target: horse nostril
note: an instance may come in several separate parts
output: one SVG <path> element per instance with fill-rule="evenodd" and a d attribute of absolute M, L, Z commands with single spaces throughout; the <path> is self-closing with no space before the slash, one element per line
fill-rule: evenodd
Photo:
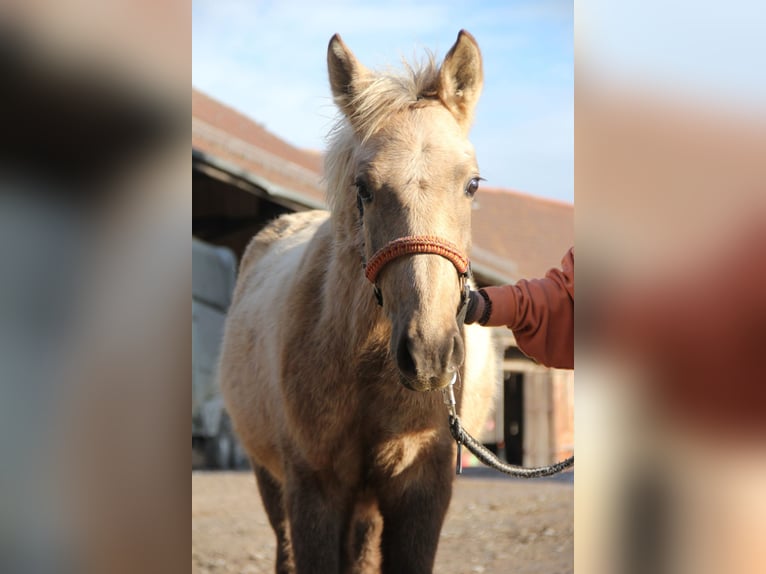
<path fill-rule="evenodd" d="M 464 347 L 462 338 L 459 331 L 454 331 L 452 336 L 445 337 L 437 344 L 433 344 L 429 347 L 422 341 L 405 336 L 400 337 L 396 349 L 396 360 L 398 368 L 404 377 L 413 380 L 430 378 L 442 380 L 446 373 L 451 373 L 462 365 L 464 358 Z"/>
<path fill-rule="evenodd" d="M 459 331 L 453 336 L 452 345 L 452 351 L 448 365 L 450 367 L 457 368 L 461 366 L 464 360 L 464 347 L 463 340 L 461 336 Z"/>
<path fill-rule="evenodd" d="M 407 336 L 402 336 L 399 341 L 396 356 L 397 364 L 400 371 L 406 376 L 414 379 L 417 375 L 417 369 L 416 364 L 411 352 L 411 347 L 410 340 Z"/>

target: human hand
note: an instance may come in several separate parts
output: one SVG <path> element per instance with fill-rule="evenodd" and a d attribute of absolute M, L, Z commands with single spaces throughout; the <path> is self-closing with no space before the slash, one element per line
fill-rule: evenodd
<path fill-rule="evenodd" d="M 487 306 L 486 296 L 481 291 L 483 290 L 476 291 L 471 289 L 469 292 L 466 315 L 464 320 L 465 324 L 471 324 L 478 321 L 482 325 L 486 323 L 488 316 L 484 317 Z"/>

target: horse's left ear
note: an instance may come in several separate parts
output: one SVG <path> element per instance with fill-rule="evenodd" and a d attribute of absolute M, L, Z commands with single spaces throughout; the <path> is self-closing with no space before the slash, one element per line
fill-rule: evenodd
<path fill-rule="evenodd" d="M 464 30 L 460 30 L 456 42 L 447 54 L 440 68 L 439 77 L 438 95 L 443 104 L 451 111 L 465 132 L 469 131 L 473 118 L 473 113 L 481 92 L 483 84 L 482 58 L 478 45 L 472 35 Z"/>

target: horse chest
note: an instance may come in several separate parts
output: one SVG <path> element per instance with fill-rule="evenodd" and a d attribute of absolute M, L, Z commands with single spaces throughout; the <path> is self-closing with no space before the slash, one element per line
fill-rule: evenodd
<path fill-rule="evenodd" d="M 436 429 L 430 428 L 400 434 L 378 442 L 371 451 L 371 472 L 385 478 L 392 478 L 400 475 L 425 459 L 433 446 L 438 440 L 439 434 Z"/>
<path fill-rule="evenodd" d="M 398 476 L 429 456 L 430 449 L 445 438 L 440 425 L 443 406 L 439 395 L 413 392 L 403 388 L 395 378 L 376 376 L 364 377 L 349 373 L 339 378 L 344 382 L 325 389 L 321 381 L 292 396 L 293 430 L 306 460 L 314 469 L 333 468 L 355 483 L 363 475 L 389 478 Z"/>

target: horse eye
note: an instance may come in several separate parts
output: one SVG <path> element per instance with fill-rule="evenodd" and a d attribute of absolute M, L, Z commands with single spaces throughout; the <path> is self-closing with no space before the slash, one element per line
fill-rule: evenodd
<path fill-rule="evenodd" d="M 478 190 L 480 178 L 472 178 L 469 182 L 465 189 L 465 193 L 468 197 L 472 198 Z"/>
<path fill-rule="evenodd" d="M 358 180 L 354 183 L 357 189 L 357 194 L 359 199 L 365 202 L 368 202 L 372 200 L 372 194 L 367 185 L 364 181 Z"/>

